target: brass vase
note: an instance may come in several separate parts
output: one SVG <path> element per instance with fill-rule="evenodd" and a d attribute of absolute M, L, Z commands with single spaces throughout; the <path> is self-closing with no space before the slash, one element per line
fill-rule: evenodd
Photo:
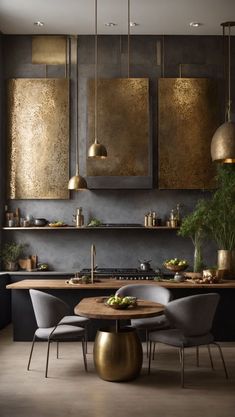
<path fill-rule="evenodd" d="M 223 277 L 226 278 L 235 279 L 235 250 L 230 251 L 228 250 L 218 250 L 218 270 L 223 271 Z"/>
<path fill-rule="evenodd" d="M 94 362 L 97 373 L 103 379 L 109 381 L 114 381 L 118 382 L 131 380 L 137 377 L 141 370 L 143 358 L 142 347 L 140 340 L 135 329 L 128 328 L 124 328 L 116 332 L 112 331 L 109 329 L 101 329 L 97 332 L 94 347 Z"/>

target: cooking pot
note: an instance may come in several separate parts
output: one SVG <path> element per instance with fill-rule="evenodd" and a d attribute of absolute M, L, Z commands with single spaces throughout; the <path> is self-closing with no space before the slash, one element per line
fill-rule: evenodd
<path fill-rule="evenodd" d="M 147 260 L 140 261 L 142 260 L 138 260 L 140 264 L 140 270 L 144 271 L 148 271 L 152 269 L 151 268 L 150 264 L 151 260 L 145 261 Z"/>
<path fill-rule="evenodd" d="M 34 225 L 37 226 L 41 226 L 41 227 L 46 225 L 47 224 L 47 220 L 43 218 L 38 218 L 34 219 Z"/>

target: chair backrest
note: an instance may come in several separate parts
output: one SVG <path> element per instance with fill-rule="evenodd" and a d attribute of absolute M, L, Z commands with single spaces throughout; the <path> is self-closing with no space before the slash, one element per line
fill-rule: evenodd
<path fill-rule="evenodd" d="M 143 299 L 152 301 L 165 305 L 170 301 L 171 297 L 171 292 L 166 288 L 162 287 L 158 285 L 138 284 L 131 284 L 125 286 L 118 289 L 116 293 L 117 295 L 126 296 L 134 296 L 140 299 Z"/>
<path fill-rule="evenodd" d="M 181 330 L 185 336 L 197 336 L 204 335 L 210 332 L 212 325 L 217 306 L 220 298 L 219 294 L 215 293 L 210 293 L 208 294 L 203 294 L 191 296 L 186 297 L 171 301 L 166 307 L 164 312 L 166 316 L 170 323 L 171 327 L 176 328 Z"/>
<path fill-rule="evenodd" d="M 46 328 L 56 326 L 63 317 L 68 314 L 69 308 L 66 303 L 59 299 L 51 295 L 41 291 L 31 289 L 29 290 L 32 303 L 37 324 L 39 328 Z"/>

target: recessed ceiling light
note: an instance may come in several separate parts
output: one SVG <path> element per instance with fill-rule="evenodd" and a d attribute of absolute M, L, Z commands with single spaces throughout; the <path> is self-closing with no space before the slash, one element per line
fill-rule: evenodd
<path fill-rule="evenodd" d="M 139 24 L 135 22 L 130 22 L 130 27 L 134 27 L 139 26 Z"/>
<path fill-rule="evenodd" d="M 105 26 L 110 27 L 118 26 L 116 25 L 118 24 L 113 22 L 112 22 L 105 23 Z"/>
<path fill-rule="evenodd" d="M 191 27 L 197 28 L 203 25 L 203 23 L 197 22 L 190 22 L 189 26 L 190 24 L 190 28 Z"/>
<path fill-rule="evenodd" d="M 36 21 L 35 23 L 34 21 L 34 25 L 39 27 L 43 27 L 44 26 L 44 22 L 40 21 Z"/>

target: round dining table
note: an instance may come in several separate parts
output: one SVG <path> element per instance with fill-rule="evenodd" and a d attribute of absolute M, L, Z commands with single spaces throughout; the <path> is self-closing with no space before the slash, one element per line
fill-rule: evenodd
<path fill-rule="evenodd" d="M 138 300 L 136 306 L 131 306 L 125 309 L 115 309 L 106 304 L 107 297 L 92 297 L 82 299 L 74 308 L 75 314 L 93 319 L 102 319 L 115 320 L 115 328 L 102 328 L 97 332 L 94 344 L 93 354 L 95 367 L 98 374 L 102 379 L 109 381 L 125 381 L 134 379 L 138 376 L 142 368 L 143 356 L 142 345 L 139 337 L 135 329 L 130 326 L 124 327 L 120 325 L 121 320 L 155 317 L 162 314 L 164 310 L 164 306 L 155 302 L 144 300 Z"/>

